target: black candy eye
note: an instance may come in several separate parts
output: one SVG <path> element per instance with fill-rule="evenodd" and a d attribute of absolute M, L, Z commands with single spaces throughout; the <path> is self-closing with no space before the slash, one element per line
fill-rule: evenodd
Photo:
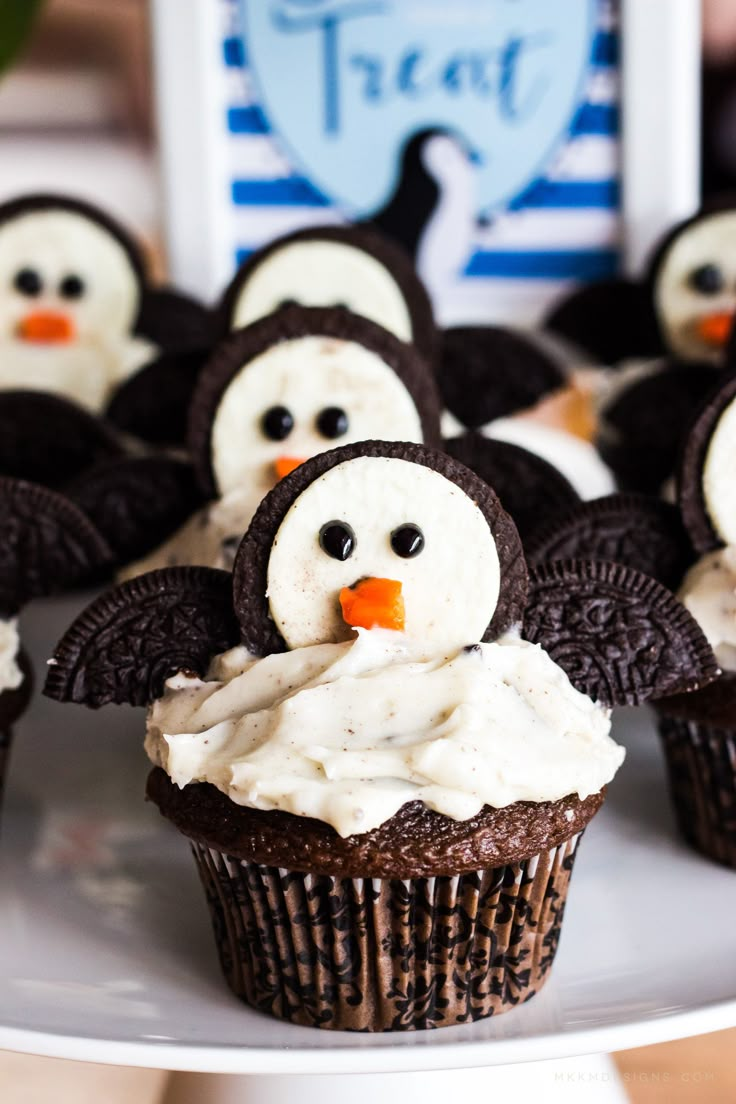
<path fill-rule="evenodd" d="M 36 270 L 29 268 L 23 268 L 16 273 L 13 282 L 14 288 L 22 294 L 35 297 L 41 293 L 43 286 L 41 278 Z"/>
<path fill-rule="evenodd" d="M 333 308 L 344 310 L 349 310 L 348 304 L 343 301 L 338 301 L 332 304 Z"/>
<path fill-rule="evenodd" d="M 688 281 L 692 289 L 704 295 L 714 295 L 723 290 L 724 284 L 723 274 L 719 266 L 713 263 L 707 263 L 692 271 Z"/>
<path fill-rule="evenodd" d="M 294 426 L 294 418 L 288 408 L 279 405 L 269 408 L 264 414 L 261 422 L 262 430 L 267 437 L 273 440 L 280 441 L 288 437 Z"/>
<path fill-rule="evenodd" d="M 412 558 L 416 556 L 423 550 L 425 543 L 424 535 L 419 527 L 413 524 L 406 524 L 392 531 L 390 541 L 393 552 L 403 558 Z"/>
<path fill-rule="evenodd" d="M 319 536 L 320 547 L 329 556 L 340 561 L 346 561 L 352 554 L 356 545 L 355 533 L 347 523 L 338 521 L 331 521 L 322 526 Z"/>
<path fill-rule="evenodd" d="M 296 299 L 290 298 L 281 300 L 278 304 L 279 309 L 297 306 L 299 305 Z"/>
<path fill-rule="evenodd" d="M 84 281 L 77 275 L 72 273 L 65 276 L 61 281 L 59 285 L 59 293 L 63 298 L 72 299 L 78 299 L 84 294 L 85 288 Z"/>
<path fill-rule="evenodd" d="M 346 413 L 342 408 L 336 407 L 329 407 L 322 410 L 317 417 L 316 422 L 316 426 L 320 434 L 325 437 L 333 439 L 342 436 L 347 432 L 349 425 L 348 417 Z"/>

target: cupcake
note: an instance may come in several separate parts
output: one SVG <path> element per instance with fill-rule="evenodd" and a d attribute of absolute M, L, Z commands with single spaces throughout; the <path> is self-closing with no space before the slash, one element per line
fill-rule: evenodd
<path fill-rule="evenodd" d="M 695 416 L 682 454 L 679 475 L 679 501 L 683 520 L 698 558 L 683 579 L 678 594 L 710 641 L 721 669 L 718 680 L 694 694 L 679 695 L 659 703 L 659 729 L 667 761 L 669 781 L 678 825 L 683 835 L 699 852 L 736 869 L 736 511 L 734 507 L 733 473 L 736 460 L 736 377 L 730 377 Z"/>
<path fill-rule="evenodd" d="M 18 627 L 18 616 L 23 606 L 33 599 L 71 588 L 87 580 L 109 557 L 109 551 L 103 539 L 81 512 L 67 499 L 42 487 L 18 480 L 0 478 L 0 518 L 4 541 L 0 555 L 0 799 L 2 792 L 13 736 L 13 725 L 26 708 L 31 697 L 33 677 L 29 660 L 21 648 Z"/>
<path fill-rule="evenodd" d="M 677 505 L 640 495 L 618 494 L 570 508 L 551 523 L 538 527 L 529 540 L 529 557 L 536 565 L 559 556 L 581 556 L 620 562 L 650 573 L 674 592 L 702 630 L 712 648 L 721 672 L 715 681 L 692 692 L 666 696 L 655 703 L 677 823 L 685 839 L 705 855 L 736 868 L 736 520 L 732 474 L 736 460 L 736 377 L 730 376 L 697 412 L 681 449 L 677 482 Z"/>
<path fill-rule="evenodd" d="M 426 1028 L 468 1022 L 510 1009 L 538 992 L 553 965 L 576 847 L 624 756 L 609 734 L 609 706 L 696 686 L 714 676 L 715 664 L 701 632 L 672 596 L 653 580 L 622 566 L 563 561 L 528 574 L 517 530 L 488 485 L 445 453 L 406 443 L 362 442 L 313 457 L 280 482 L 261 504 L 239 548 L 232 575 L 201 567 L 159 570 L 126 583 L 98 599 L 74 623 L 56 649 L 45 689 L 52 698 L 97 706 L 111 701 L 149 703 L 146 747 L 153 764 L 147 794 L 191 843 L 209 905 L 223 972 L 234 994 L 254 1007 L 293 1022 L 326 1028 L 377 1031 Z"/>

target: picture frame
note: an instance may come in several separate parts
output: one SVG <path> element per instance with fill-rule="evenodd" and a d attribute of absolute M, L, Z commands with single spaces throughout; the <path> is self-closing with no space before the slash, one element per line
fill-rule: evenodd
<path fill-rule="evenodd" d="M 491 206 L 490 221 L 455 279 L 435 279 L 419 264 L 442 324 L 488 321 L 533 324 L 578 280 L 603 278 L 617 271 L 640 273 L 656 240 L 675 222 L 690 215 L 699 204 L 700 12 L 699 0 L 563 0 L 551 10 L 540 0 L 518 0 L 538 30 L 544 17 L 568 28 L 591 11 L 597 20 L 585 79 L 591 89 L 576 105 L 574 115 L 582 123 L 554 141 L 509 203 Z M 269 45 L 264 25 L 274 12 L 300 16 L 303 0 L 153 0 L 154 57 L 166 244 L 171 278 L 184 288 L 208 300 L 219 293 L 244 255 L 276 236 L 303 227 L 355 218 L 349 203 L 331 202 L 313 182 L 329 158 L 317 148 L 305 154 L 314 172 L 305 171 L 300 128 L 291 123 L 291 135 L 269 120 L 269 109 L 289 113 L 289 94 L 270 78 L 281 70 L 293 73 L 309 36 L 301 38 L 298 53 L 290 54 L 295 36 Z M 246 55 L 247 20 L 269 55 L 267 105 L 261 99 L 264 76 Z M 411 0 L 310 0 L 308 7 L 378 5 L 377 20 L 393 4 L 417 11 Z M 359 44 L 372 25 L 368 15 L 343 24 Z M 343 161 L 332 161 L 335 180 L 357 149 L 354 142 Z M 312 35 L 313 52 L 326 49 L 324 33 Z M 303 102 L 316 100 L 315 87 L 309 87 Z M 295 88 L 305 87 L 304 76 L 293 78 Z M 472 14 L 473 1 L 461 7 Z M 512 0 L 494 0 L 496 8 Z M 288 99 L 275 106 L 283 91 Z"/>

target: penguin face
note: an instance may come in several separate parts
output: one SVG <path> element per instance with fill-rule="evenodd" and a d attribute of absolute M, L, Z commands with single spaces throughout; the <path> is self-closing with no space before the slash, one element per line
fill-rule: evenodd
<path fill-rule="evenodd" d="M 736 211 L 720 211 L 697 219 L 676 236 L 663 255 L 655 278 L 654 305 L 666 345 L 678 358 L 716 363 L 721 360 L 736 309 Z"/>
<path fill-rule="evenodd" d="M 412 396 L 393 369 L 376 352 L 355 341 L 311 334 L 273 344 L 243 366 L 234 376 L 222 396 L 213 421 L 211 439 L 212 466 L 220 496 L 247 482 L 266 489 L 304 460 L 331 447 L 373 438 L 422 442 L 423 434 L 420 416 Z"/>
<path fill-rule="evenodd" d="M 429 644 L 456 645 L 482 638 L 494 614 L 501 586 L 499 555 L 487 518 L 463 489 L 440 472 L 404 459 L 366 455 L 339 464 L 312 482 L 291 505 L 279 526 L 267 564 L 269 612 L 289 648 L 350 638 L 355 627 L 398 629 Z M 462 565 L 472 565 L 472 586 Z"/>
<path fill-rule="evenodd" d="M 125 249 L 104 226 L 76 211 L 50 207 L 19 213 L 0 224 L 0 339 L 41 346 L 58 346 L 78 342 L 104 345 L 129 334 L 138 314 L 141 292 L 138 276 Z"/>
<path fill-rule="evenodd" d="M 404 295 L 389 269 L 370 253 L 348 242 L 323 239 L 316 236 L 296 241 L 287 240 L 262 260 L 242 286 L 234 302 L 231 319 L 232 328 L 245 326 L 284 305 L 295 303 L 306 306 L 342 306 L 379 324 L 402 340 L 412 341 L 412 322 Z"/>

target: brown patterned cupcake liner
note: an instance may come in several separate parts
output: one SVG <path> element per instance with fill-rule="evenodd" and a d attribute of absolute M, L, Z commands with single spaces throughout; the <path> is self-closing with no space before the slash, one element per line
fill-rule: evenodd
<path fill-rule="evenodd" d="M 209 906 L 222 969 L 232 992 L 252 1007 L 297 1024 L 340 1030 L 365 1031 L 411 1030 L 461 1024 L 504 1012 L 532 997 L 544 984 L 555 956 L 579 833 L 552 849 L 500 868 L 456 875 L 408 879 L 336 878 L 259 865 L 193 842 L 192 847 Z"/>
<path fill-rule="evenodd" d="M 736 868 L 736 729 L 727 729 L 710 726 L 691 720 L 660 717 L 659 732 L 665 752 L 670 790 L 679 829 L 687 841 L 700 852 L 720 863 Z"/>

